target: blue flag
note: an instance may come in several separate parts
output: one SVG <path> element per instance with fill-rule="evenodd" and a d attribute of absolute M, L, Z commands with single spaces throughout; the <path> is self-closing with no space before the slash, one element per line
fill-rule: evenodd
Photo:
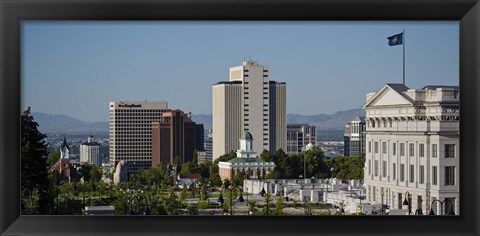
<path fill-rule="evenodd" d="M 394 46 L 403 44 L 403 33 L 399 33 L 401 34 L 398 34 L 388 37 L 389 43 L 388 41 L 389 46 Z"/>

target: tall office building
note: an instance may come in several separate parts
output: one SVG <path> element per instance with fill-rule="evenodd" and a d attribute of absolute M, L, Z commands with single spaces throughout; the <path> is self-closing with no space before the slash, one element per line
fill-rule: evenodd
<path fill-rule="evenodd" d="M 189 116 L 182 111 L 177 109 L 178 110 L 168 110 L 163 112 L 163 122 L 153 122 L 151 127 L 152 129 L 152 166 L 156 166 L 162 163 L 166 163 L 173 164 L 175 157 L 179 157 L 181 163 L 192 161 L 194 152 L 195 150 L 199 151 L 203 151 L 203 134 L 204 132 L 202 124 L 197 124 L 191 120 Z"/>
<path fill-rule="evenodd" d="M 285 150 L 287 154 L 296 154 L 301 153 L 304 148 L 310 143 L 315 147 L 317 142 L 316 133 L 316 126 L 311 126 L 307 124 L 287 124 L 287 149 Z"/>
<path fill-rule="evenodd" d="M 427 86 L 421 89 L 410 89 L 402 84 L 386 84 L 378 92 L 367 94 L 367 101 L 364 107 L 366 114 L 366 157 L 364 177 L 364 185 L 367 191 L 367 200 L 379 203 L 383 202 L 393 209 L 407 208 L 403 203 L 406 198 L 411 203 L 412 213 L 421 208 L 423 213 L 427 215 L 434 200 L 451 200 L 443 204 L 445 212 L 450 212 L 450 201 L 452 203 L 455 214 L 459 214 L 460 205 L 459 196 L 459 161 L 460 157 L 459 136 L 459 87 L 451 86 Z M 433 209 L 436 214 L 440 214 L 440 204 L 434 204 Z"/>
<path fill-rule="evenodd" d="M 101 166 L 102 162 L 100 155 L 100 144 L 94 140 L 93 136 L 89 136 L 87 140 L 87 142 L 82 143 L 80 146 L 80 162 L 85 163 L 90 163 L 99 166 Z"/>
<path fill-rule="evenodd" d="M 270 150 L 273 154 L 278 148 L 286 149 L 286 84 L 269 80 L 269 67 L 258 64 L 256 61 L 245 61 L 242 65 L 230 68 L 230 79 L 226 82 L 220 82 L 212 86 L 212 107 L 213 137 L 213 160 L 224 154 L 239 149 L 238 139 L 245 130 L 249 131 L 256 138 L 253 142 L 260 152 L 265 149 Z"/>
<path fill-rule="evenodd" d="M 344 142 L 344 156 L 356 156 L 361 153 L 365 153 L 365 116 L 359 116 L 354 119 L 345 125 Z"/>
<path fill-rule="evenodd" d="M 212 129 L 210 129 L 207 134 L 207 137 L 205 139 L 205 147 L 204 145 L 205 155 L 206 155 L 205 158 L 207 160 L 212 160 L 213 152 L 213 133 Z"/>
<path fill-rule="evenodd" d="M 152 122 L 159 122 L 163 121 L 162 116 L 163 112 L 167 109 L 167 102 L 152 102 L 146 101 L 142 102 L 116 101 L 109 102 L 109 124 L 110 162 L 113 166 L 117 165 L 119 161 L 124 160 L 126 167 L 128 173 L 137 172 L 141 169 L 151 168 L 152 159 Z"/>

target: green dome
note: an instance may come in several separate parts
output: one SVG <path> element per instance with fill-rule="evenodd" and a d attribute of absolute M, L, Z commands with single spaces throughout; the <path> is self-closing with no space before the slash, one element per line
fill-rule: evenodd
<path fill-rule="evenodd" d="M 253 140 L 252 134 L 248 131 L 245 130 L 242 134 L 241 139 L 252 140 Z"/>

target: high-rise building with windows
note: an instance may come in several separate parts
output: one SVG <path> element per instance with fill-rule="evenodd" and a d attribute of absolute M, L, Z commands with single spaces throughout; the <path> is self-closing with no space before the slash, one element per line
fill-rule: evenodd
<path fill-rule="evenodd" d="M 269 67 L 259 64 L 255 61 L 245 61 L 242 65 L 230 68 L 230 81 L 215 83 L 212 88 L 212 107 L 213 137 L 213 160 L 224 154 L 239 149 L 238 139 L 244 130 L 250 131 L 253 136 L 257 137 L 253 142 L 260 152 L 266 149 L 273 153 L 280 148 L 286 150 L 286 84 L 269 80 Z"/>
<path fill-rule="evenodd" d="M 94 140 L 93 136 L 89 136 L 87 140 L 87 142 L 82 143 L 80 146 L 80 162 L 85 163 L 90 163 L 99 166 L 101 166 L 102 162 L 102 160 L 100 156 L 100 144 Z"/>
<path fill-rule="evenodd" d="M 188 161 L 192 161 L 195 150 L 198 151 L 203 151 L 203 138 L 204 132 L 202 124 L 197 124 L 191 120 L 189 116 L 182 111 L 177 109 L 178 110 L 168 110 L 163 112 L 163 122 L 152 122 L 152 166 L 156 166 L 162 163 L 174 164 L 174 160 L 176 157 L 180 157 L 180 164 Z"/>
<path fill-rule="evenodd" d="M 204 151 L 205 149 L 205 159 L 208 160 L 212 161 L 213 151 L 213 132 L 211 128 L 207 133 L 206 135 L 205 142 Z"/>
<path fill-rule="evenodd" d="M 110 162 L 114 167 L 123 159 L 128 173 L 137 172 L 141 169 L 151 168 L 152 159 L 152 122 L 159 122 L 163 121 L 162 116 L 163 112 L 167 109 L 167 102 L 161 101 L 157 102 L 149 101 L 145 101 L 141 102 L 137 101 L 132 102 L 128 101 L 113 101 L 109 103 L 109 138 L 110 148 L 109 152 L 110 158 Z"/>
<path fill-rule="evenodd" d="M 307 124 L 287 124 L 287 150 L 283 150 L 288 154 L 297 154 L 302 152 L 306 146 L 310 143 L 315 147 L 317 142 L 316 133 L 316 126 L 311 126 Z"/>
<path fill-rule="evenodd" d="M 356 156 L 361 153 L 365 153 L 365 116 L 359 116 L 354 119 L 345 125 L 344 142 L 344 156 Z"/>
<path fill-rule="evenodd" d="M 455 214 L 459 214 L 460 207 L 459 194 L 460 160 L 459 125 L 459 104 L 460 98 L 459 87 L 453 86 L 427 86 L 420 89 L 411 89 L 402 84 L 386 84 L 377 92 L 367 94 L 367 101 L 363 108 L 366 112 L 366 159 L 364 171 L 364 185 L 367 191 L 367 200 L 375 202 L 388 204 L 391 209 L 407 209 L 403 202 L 410 203 L 412 208 L 412 213 L 420 208 L 424 214 L 428 214 L 433 200 L 446 200 L 442 212 L 449 212 L 451 206 Z M 433 210 L 436 214 L 440 214 L 440 204 L 433 204 Z"/>

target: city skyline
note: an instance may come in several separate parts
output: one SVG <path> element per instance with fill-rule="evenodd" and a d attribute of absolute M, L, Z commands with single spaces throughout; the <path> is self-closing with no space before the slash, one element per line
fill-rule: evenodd
<path fill-rule="evenodd" d="M 26 21 L 22 27 L 22 110 L 31 105 L 33 111 L 65 115 L 92 122 L 108 120 L 108 102 L 116 100 L 143 101 L 167 101 L 170 108 L 178 108 L 197 114 L 211 114 L 211 84 L 228 80 L 228 68 L 239 64 L 244 60 L 252 59 L 270 67 L 272 80 L 285 81 L 288 85 L 287 112 L 306 115 L 323 114 L 332 114 L 337 111 L 359 108 L 365 103 L 365 94 L 375 91 L 387 83 L 402 83 L 402 48 L 388 46 L 388 37 L 406 30 L 406 85 L 412 88 L 420 88 L 426 85 L 459 85 L 458 22 L 252 22 L 56 22 Z"/>

